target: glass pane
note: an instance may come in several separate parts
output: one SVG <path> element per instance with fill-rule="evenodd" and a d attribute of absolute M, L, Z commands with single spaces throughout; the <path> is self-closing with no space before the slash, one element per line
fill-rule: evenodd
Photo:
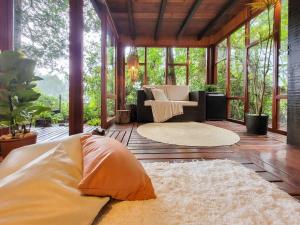
<path fill-rule="evenodd" d="M 224 60 L 220 62 L 217 65 L 217 84 L 218 92 L 223 93 L 227 92 L 226 91 L 226 60 Z"/>
<path fill-rule="evenodd" d="M 168 69 L 169 76 L 170 76 L 174 75 L 176 79 L 176 85 L 186 85 L 186 66 L 169 66 Z"/>
<path fill-rule="evenodd" d="M 52 123 L 67 122 L 68 115 L 69 85 L 69 2 L 64 0 L 50 1 L 40 1 L 24 0 L 20 1 L 14 0 L 14 43 L 15 49 L 23 52 L 27 57 L 36 61 L 35 75 L 41 77 L 42 81 L 37 82 L 37 91 L 41 93 L 41 97 L 37 100 L 35 104 L 50 107 L 52 111 L 60 109 L 60 113 L 55 113 L 46 112 L 37 117 L 44 119 L 51 119 Z M 61 96 L 62 101 L 61 108 L 59 102 L 59 96 Z"/>
<path fill-rule="evenodd" d="M 187 59 L 187 49 L 185 48 L 169 48 L 169 57 L 168 62 L 169 64 L 178 63 L 186 63 Z"/>
<path fill-rule="evenodd" d="M 243 121 L 244 121 L 244 101 L 242 100 L 230 100 L 230 109 L 229 118 L 234 120 Z"/>
<path fill-rule="evenodd" d="M 166 52 L 165 48 L 148 48 L 147 51 L 147 74 L 148 84 L 153 85 L 158 85 L 165 84 L 165 72 Z"/>
<path fill-rule="evenodd" d="M 269 33 L 269 25 L 271 29 L 270 30 L 272 34 L 273 30 L 273 21 L 274 9 L 273 7 L 269 10 L 271 11 L 266 10 L 264 11 L 256 17 L 251 20 L 250 23 L 250 39 L 251 43 L 255 41 L 263 40 L 268 37 Z M 269 20 L 270 21 L 270 25 L 269 22 Z M 270 18 L 270 20 L 269 19 L 267 18 Z"/>
<path fill-rule="evenodd" d="M 145 48 L 143 47 L 139 47 L 137 48 L 139 59 L 139 63 L 144 63 L 145 61 Z M 132 47 L 125 47 L 125 63 L 127 63 L 127 58 L 130 52 L 130 48 Z"/>
<path fill-rule="evenodd" d="M 217 45 L 217 62 L 219 62 L 221 60 L 226 60 L 227 44 L 227 39 L 224 40 L 220 43 Z"/>
<path fill-rule="evenodd" d="M 200 90 L 204 90 L 204 88 L 206 81 L 207 70 L 206 61 L 206 49 L 204 48 L 190 48 L 189 51 L 190 62 L 189 65 L 189 81 L 190 89 L 193 91 Z"/>
<path fill-rule="evenodd" d="M 106 82 L 106 86 L 107 90 L 106 89 L 107 95 L 107 120 L 108 120 L 115 115 L 116 103 L 115 99 L 116 95 L 116 46 L 116 42 L 114 36 L 109 32 L 108 31 L 106 39 L 107 43 L 107 50 L 106 48 L 107 54 L 107 67 L 106 78 L 107 78 Z"/>
<path fill-rule="evenodd" d="M 107 36 L 107 84 L 106 82 L 107 88 L 107 93 L 114 94 L 115 94 L 115 72 L 116 66 L 115 61 L 116 57 L 115 45 L 115 41 L 113 37 L 108 33 Z"/>
<path fill-rule="evenodd" d="M 287 99 L 281 99 L 279 102 L 279 129 L 285 131 L 287 131 Z"/>
<path fill-rule="evenodd" d="M 287 94 L 288 82 L 288 31 L 288 0 L 282 0 L 281 19 L 281 28 L 280 33 L 281 43 L 279 57 L 279 77 L 278 81 L 279 89 L 279 94 L 283 95 Z"/>
<path fill-rule="evenodd" d="M 272 98 L 273 76 L 273 46 L 268 45 L 266 41 L 251 48 L 250 47 L 249 56 L 249 101 L 250 113 L 258 114 L 260 109 L 263 90 L 263 86 L 264 76 L 266 82 L 265 95 L 264 100 L 262 105 L 263 113 L 269 115 L 270 124 L 271 126 L 272 112 Z M 269 61 L 264 59 L 270 59 L 269 63 L 263 63 Z"/>
<path fill-rule="evenodd" d="M 128 71 L 128 67 L 126 65 L 125 69 L 126 89 L 126 104 L 136 104 L 137 98 L 137 90 L 141 89 L 143 85 L 144 81 L 144 66 L 141 66 L 140 65 L 138 75 L 139 73 L 138 79 L 136 82 L 132 82 L 129 75 Z"/>
<path fill-rule="evenodd" d="M 116 103 L 115 105 L 115 100 L 113 99 L 107 99 L 107 120 L 109 120 L 115 116 L 115 107 Z"/>
<path fill-rule="evenodd" d="M 90 1 L 86 1 L 84 7 L 84 47 L 83 49 L 84 59 L 83 61 L 84 65 L 84 121 L 89 125 L 96 126 L 100 125 L 101 103 L 101 89 L 100 91 L 101 83 L 101 25 L 100 21 Z"/>
<path fill-rule="evenodd" d="M 230 70 L 230 96 L 236 97 L 240 97 L 244 96 L 244 81 L 245 69 L 244 71 L 245 63 L 245 28 L 244 26 L 238 30 L 230 36 L 231 49 Z"/>

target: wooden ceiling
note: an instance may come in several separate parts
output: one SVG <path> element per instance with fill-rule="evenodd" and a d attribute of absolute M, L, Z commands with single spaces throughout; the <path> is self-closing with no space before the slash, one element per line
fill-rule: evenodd
<path fill-rule="evenodd" d="M 119 34 L 123 39 L 134 40 L 142 39 L 158 43 L 163 40 L 186 41 L 201 41 L 214 34 L 218 31 L 235 16 L 247 7 L 248 0 L 107 0 L 107 4 Z"/>

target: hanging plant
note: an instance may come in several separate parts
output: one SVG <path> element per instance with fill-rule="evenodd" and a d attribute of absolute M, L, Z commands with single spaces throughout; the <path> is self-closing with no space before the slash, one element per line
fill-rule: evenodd
<path fill-rule="evenodd" d="M 139 60 L 139 58 L 138 53 L 136 48 L 131 48 L 130 52 L 127 58 L 127 60 L 128 72 L 132 82 L 136 82 L 138 78 Z"/>

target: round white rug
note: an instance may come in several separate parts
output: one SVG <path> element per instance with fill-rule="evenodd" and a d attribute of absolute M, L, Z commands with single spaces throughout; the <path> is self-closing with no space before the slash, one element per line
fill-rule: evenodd
<path fill-rule="evenodd" d="M 144 137 L 155 141 L 164 143 L 169 144 L 200 147 L 210 147 L 232 145 L 238 142 L 240 139 L 239 135 L 229 130 L 210 125 L 204 123 L 190 122 L 177 122 L 175 123 L 150 123 L 139 126 L 137 129 L 138 134 Z"/>

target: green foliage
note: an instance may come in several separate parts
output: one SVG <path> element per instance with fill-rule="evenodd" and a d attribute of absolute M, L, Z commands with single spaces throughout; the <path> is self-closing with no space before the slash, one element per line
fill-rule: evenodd
<path fill-rule="evenodd" d="M 47 107 L 34 105 L 34 103 L 40 96 L 40 94 L 34 90 L 35 86 L 36 86 L 35 82 L 42 79 L 34 75 L 35 61 L 27 58 L 21 53 L 16 51 L 6 51 L 1 53 L 0 54 L 0 80 L 1 94 L 0 101 L 1 99 L 0 108 L 0 114 L 1 118 L 0 123 L 10 126 L 13 136 L 15 135 L 15 130 L 19 130 L 19 125 L 31 124 L 33 117 L 48 109 Z"/>
<path fill-rule="evenodd" d="M 205 91 L 208 92 L 217 92 L 218 90 L 218 86 L 216 85 L 205 85 Z"/>

